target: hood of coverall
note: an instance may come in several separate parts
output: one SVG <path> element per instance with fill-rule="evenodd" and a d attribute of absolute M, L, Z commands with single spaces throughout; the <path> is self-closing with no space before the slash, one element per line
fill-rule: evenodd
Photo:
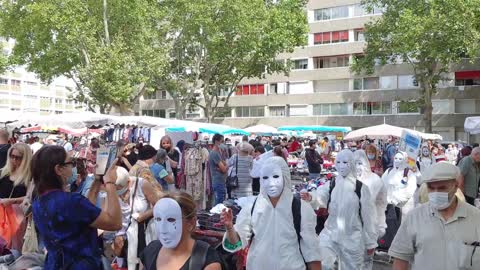
<path fill-rule="evenodd" d="M 357 177 L 364 178 L 362 177 L 367 177 L 373 174 L 371 170 L 369 161 L 366 152 L 363 150 L 358 150 L 354 152 L 354 159 L 355 165 L 357 172 Z"/>

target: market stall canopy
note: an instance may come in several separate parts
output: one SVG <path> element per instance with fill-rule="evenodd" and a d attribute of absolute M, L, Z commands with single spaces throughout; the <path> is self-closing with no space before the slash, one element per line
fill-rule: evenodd
<path fill-rule="evenodd" d="M 244 131 L 246 130 L 239 129 L 224 125 L 198 122 L 188 121 L 176 120 L 172 120 L 171 125 L 165 130 L 172 132 L 176 132 L 195 131 L 205 133 L 214 134 L 218 133 L 224 135 L 236 134 L 241 135 L 248 135 L 251 133 Z"/>
<path fill-rule="evenodd" d="M 53 127 L 61 127 L 65 128 L 76 129 L 89 128 L 95 126 L 103 126 L 112 124 L 116 124 L 123 121 L 118 117 L 109 115 L 101 114 L 90 112 L 80 112 L 78 113 L 68 113 L 56 115 L 43 115 L 25 114 L 21 114 L 19 118 L 14 122 L 7 125 L 10 128 L 18 128 L 34 126 Z"/>
<path fill-rule="evenodd" d="M 464 128 L 465 132 L 468 132 L 472 134 L 480 134 L 480 116 L 475 116 L 477 117 L 468 117 L 465 119 Z"/>
<path fill-rule="evenodd" d="M 278 130 L 272 126 L 261 124 L 253 126 L 243 129 L 246 131 L 250 133 L 257 134 L 277 134 L 278 132 Z"/>
<path fill-rule="evenodd" d="M 374 139 L 387 139 L 392 136 L 400 138 L 404 130 L 417 135 L 424 139 L 438 140 L 442 140 L 441 136 L 437 134 L 428 134 L 413 130 L 386 124 L 381 125 L 373 126 L 352 131 L 345 136 L 345 140 L 351 140 Z"/>
<path fill-rule="evenodd" d="M 328 126 L 283 126 L 278 128 L 278 131 L 303 131 L 322 132 L 350 132 L 352 128 L 348 127 Z"/>

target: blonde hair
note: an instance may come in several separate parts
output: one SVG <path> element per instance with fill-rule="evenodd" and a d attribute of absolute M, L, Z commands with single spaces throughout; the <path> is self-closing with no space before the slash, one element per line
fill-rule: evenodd
<path fill-rule="evenodd" d="M 22 161 L 20 165 L 16 170 L 17 177 L 14 182 L 14 186 L 19 186 L 17 185 L 23 184 L 28 187 L 31 181 L 32 177 L 31 170 L 32 150 L 27 144 L 23 143 L 15 143 L 8 151 L 6 164 L 1 170 L 0 178 L 7 176 L 11 176 L 13 172 L 12 171 L 12 166 L 10 156 L 13 150 L 16 150 L 21 153 L 22 157 Z"/>

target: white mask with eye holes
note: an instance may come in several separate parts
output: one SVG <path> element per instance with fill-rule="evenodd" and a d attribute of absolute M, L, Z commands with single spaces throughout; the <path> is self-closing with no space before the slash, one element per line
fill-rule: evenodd
<path fill-rule="evenodd" d="M 394 167 L 397 169 L 401 169 L 405 167 L 406 163 L 405 156 L 404 157 L 403 153 L 397 153 L 394 157 Z"/>
<path fill-rule="evenodd" d="M 157 236 L 161 243 L 163 247 L 171 249 L 175 249 L 178 245 L 180 241 L 182 236 L 183 226 L 183 217 L 180 205 L 174 200 L 170 198 L 163 198 L 156 203 L 154 207 L 154 217 L 156 229 Z"/>
<path fill-rule="evenodd" d="M 363 173 L 369 170 L 370 170 L 369 164 L 366 164 L 366 161 L 360 158 L 356 158 L 355 160 L 355 164 L 357 172 L 357 176 L 360 177 L 364 174 Z"/>
<path fill-rule="evenodd" d="M 352 168 L 352 167 L 354 160 L 354 153 L 348 150 L 343 150 L 337 155 L 335 167 L 337 171 L 342 177 L 346 177 L 351 173 L 354 168 Z"/>
<path fill-rule="evenodd" d="M 284 184 L 283 174 L 281 168 L 275 164 L 270 164 L 268 163 L 262 166 L 261 175 L 261 179 L 262 189 L 266 191 L 267 195 L 272 198 L 276 198 L 280 196 L 283 192 Z"/>

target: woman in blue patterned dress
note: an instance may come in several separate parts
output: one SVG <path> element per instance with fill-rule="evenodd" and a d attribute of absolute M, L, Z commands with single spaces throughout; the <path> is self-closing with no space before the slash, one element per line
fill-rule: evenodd
<path fill-rule="evenodd" d="M 97 207 L 81 194 L 65 192 L 66 181 L 72 174 L 72 169 L 75 165 L 75 161 L 66 153 L 63 147 L 57 146 L 45 146 L 34 155 L 32 162 L 32 173 L 38 197 L 33 203 L 33 215 L 36 226 L 48 252 L 44 268 L 46 270 L 68 269 L 75 270 L 85 269 L 94 270 L 101 269 L 101 253 L 97 238 L 97 229 L 112 231 L 121 230 L 121 213 L 115 185 L 116 177 L 116 166 L 112 166 L 103 179 L 108 198 L 107 205 L 104 210 Z"/>

